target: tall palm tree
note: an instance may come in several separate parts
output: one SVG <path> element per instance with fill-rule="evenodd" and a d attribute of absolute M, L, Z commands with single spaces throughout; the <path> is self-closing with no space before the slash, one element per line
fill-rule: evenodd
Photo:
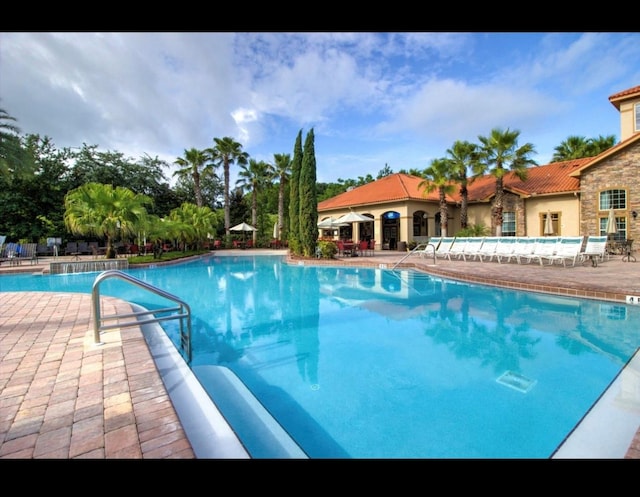
<path fill-rule="evenodd" d="M 242 145 L 230 137 L 224 137 L 222 138 L 214 138 L 215 146 L 209 150 L 212 158 L 217 165 L 222 165 L 224 173 L 224 203 L 225 225 L 225 232 L 228 237 L 230 234 L 230 200 L 229 198 L 230 190 L 229 184 L 230 180 L 230 166 L 235 163 L 241 166 L 247 164 L 249 156 L 247 152 L 242 151 Z"/>
<path fill-rule="evenodd" d="M 478 159 L 478 145 L 466 141 L 457 140 L 447 151 L 451 175 L 452 179 L 460 184 L 461 205 L 460 214 L 461 229 L 466 229 L 468 222 L 468 186 L 474 179 L 478 169 L 477 163 Z M 471 172 L 471 177 L 468 176 Z"/>
<path fill-rule="evenodd" d="M 23 148 L 19 137 L 20 129 L 14 122 L 18 121 L 5 110 L 0 108 L 0 176 L 9 177 L 16 172 L 19 172 L 28 167 L 28 155 Z"/>
<path fill-rule="evenodd" d="M 528 167 L 537 164 L 530 156 L 536 152 L 533 144 L 529 143 L 519 146 L 517 141 L 521 131 L 508 129 L 493 128 L 489 136 L 478 136 L 481 144 L 478 168 L 483 174 L 487 172 L 495 177 L 496 186 L 494 208 L 494 215 L 496 230 L 496 236 L 502 236 L 503 210 L 503 200 L 504 196 L 503 183 L 504 176 L 510 171 L 523 181 L 528 177 Z"/>
<path fill-rule="evenodd" d="M 274 174 L 277 178 L 279 183 L 278 200 L 278 235 L 277 239 L 282 241 L 282 233 L 284 225 L 284 214 L 285 192 L 286 185 L 290 179 L 292 162 L 290 154 L 278 154 L 277 152 L 274 156 Z"/>
<path fill-rule="evenodd" d="M 184 151 L 184 157 L 177 158 L 174 163 L 182 167 L 173 173 L 173 176 L 177 176 L 182 178 L 189 177 L 193 179 L 195 197 L 197 206 L 202 208 L 203 204 L 203 198 L 201 184 L 201 180 L 204 175 L 213 174 L 213 164 L 208 162 L 210 159 L 209 153 L 193 148 Z"/>
<path fill-rule="evenodd" d="M 249 159 L 248 165 L 241 165 L 236 185 L 244 191 L 250 191 L 252 196 L 251 210 L 252 212 L 252 218 L 251 222 L 254 227 L 261 229 L 257 222 L 257 213 L 258 195 L 263 188 L 273 176 L 272 166 L 263 161 L 258 161 L 254 159 Z M 257 237 L 257 231 L 252 232 L 254 247 Z"/>
<path fill-rule="evenodd" d="M 135 236 L 144 223 L 147 216 L 146 206 L 151 206 L 152 198 L 142 194 L 136 194 L 127 188 L 123 187 L 114 187 L 109 184 L 87 183 L 68 192 L 64 201 L 65 208 L 64 221 L 66 228 L 75 235 L 86 236 L 95 236 L 106 238 L 106 258 L 115 258 L 116 254 L 113 242 L 118 236 L 127 237 Z"/>
<path fill-rule="evenodd" d="M 432 159 L 429 166 L 423 172 L 424 179 L 418 184 L 419 188 L 423 189 L 427 194 L 437 190 L 439 197 L 440 223 L 442 236 L 447 236 L 448 228 L 448 206 L 446 200 L 446 195 L 455 192 L 455 186 L 452 182 L 452 170 L 450 160 L 445 158 Z"/>

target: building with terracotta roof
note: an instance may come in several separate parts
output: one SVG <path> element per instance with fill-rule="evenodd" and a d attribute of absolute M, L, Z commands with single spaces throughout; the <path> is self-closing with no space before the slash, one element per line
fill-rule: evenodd
<path fill-rule="evenodd" d="M 620 240 L 631 240 L 640 236 L 640 220 L 636 222 L 640 206 L 640 176 L 637 169 L 640 164 L 640 85 L 610 96 L 609 100 L 620 113 L 621 138 L 619 143 L 595 157 L 553 163 L 529 168 L 527 180 L 522 181 L 510 171 L 504 178 L 503 221 L 502 236 L 543 236 L 546 217 L 551 216 L 555 236 L 605 235 L 609 210 L 614 209 L 618 233 L 614 236 Z M 425 193 L 419 186 L 423 178 L 397 172 L 318 203 L 318 220 L 338 217 L 353 211 L 371 218 L 371 222 L 359 222 L 332 229 L 321 230 L 321 236 L 359 240 L 375 240 L 376 249 L 395 249 L 413 241 L 422 242 L 441 234 L 438 192 Z M 495 197 L 495 178 L 488 174 L 468 184 L 468 225 L 486 225 L 494 236 L 496 232 L 492 214 Z M 446 196 L 448 207 L 448 235 L 453 235 L 460 230 L 460 196 L 457 188 L 454 193 Z"/>

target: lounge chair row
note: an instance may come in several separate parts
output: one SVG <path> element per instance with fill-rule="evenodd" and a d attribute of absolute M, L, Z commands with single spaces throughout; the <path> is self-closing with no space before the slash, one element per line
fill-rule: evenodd
<path fill-rule="evenodd" d="M 566 266 L 568 262 L 572 267 L 578 262 L 583 262 L 589 259 L 595 265 L 607 257 L 606 248 L 607 236 L 587 236 L 585 241 L 585 236 L 574 236 L 562 237 L 558 236 L 536 237 L 431 237 L 428 243 L 435 247 L 435 257 L 445 258 L 449 260 L 478 260 L 482 262 L 496 261 L 500 263 L 516 262 L 522 264 L 537 262 L 541 265 L 558 263 Z M 421 256 L 433 257 L 433 250 L 419 252 Z"/>

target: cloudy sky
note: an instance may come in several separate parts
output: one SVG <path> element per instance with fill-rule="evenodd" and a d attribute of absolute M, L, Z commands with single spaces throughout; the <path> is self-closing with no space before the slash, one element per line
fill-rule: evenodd
<path fill-rule="evenodd" d="M 550 33 L 412 32 L 408 33 L 324 32 L 311 33 L 65 32 L 1 32 L 0 37 L 0 107 L 17 120 L 21 132 L 50 136 L 57 148 L 96 145 L 102 151 L 118 151 L 136 160 L 146 154 L 172 163 L 188 149 L 213 147 L 213 137 L 233 137 L 253 159 L 273 162 L 273 153 L 292 153 L 297 134 L 314 130 L 318 182 L 374 176 L 386 165 L 395 170 L 427 167 L 432 159 L 444 156 L 456 139 L 477 142 L 478 135 L 488 135 L 494 126 L 520 130 L 520 144 L 531 142 L 536 148 L 535 160 L 541 165 L 550 162 L 555 147 L 570 135 L 589 137 L 620 135 L 619 114 L 607 99 L 613 94 L 640 84 L 640 33 Z"/>

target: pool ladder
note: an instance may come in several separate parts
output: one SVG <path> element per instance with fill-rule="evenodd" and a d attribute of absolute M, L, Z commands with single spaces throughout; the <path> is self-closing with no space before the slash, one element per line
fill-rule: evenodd
<path fill-rule="evenodd" d="M 434 265 L 436 262 L 435 246 L 430 243 L 420 243 L 410 251 L 403 257 L 398 261 L 395 264 L 392 268 L 392 270 L 394 269 L 401 263 L 413 254 L 419 251 L 427 252 L 427 248 L 431 247 L 433 250 L 433 254 Z"/>
<path fill-rule="evenodd" d="M 146 324 L 176 319 L 180 319 L 180 343 L 181 349 L 189 365 L 192 359 L 191 334 L 191 311 L 189 305 L 177 297 L 119 270 L 107 270 L 98 275 L 93 283 L 92 294 L 92 304 L 94 323 L 94 340 L 96 344 L 100 344 L 100 333 L 110 329 L 126 327 L 139 326 Z M 176 306 L 157 309 L 140 311 L 126 314 L 115 314 L 107 316 L 101 316 L 101 303 L 99 287 L 101 282 L 110 278 L 116 278 L 126 281 L 172 301 L 176 303 Z M 116 324 L 105 324 L 105 321 L 133 317 L 137 319 L 130 321 L 120 322 Z M 154 315 L 179 312 L 178 313 L 158 317 Z M 153 316 L 146 319 L 138 319 L 146 316 Z"/>

